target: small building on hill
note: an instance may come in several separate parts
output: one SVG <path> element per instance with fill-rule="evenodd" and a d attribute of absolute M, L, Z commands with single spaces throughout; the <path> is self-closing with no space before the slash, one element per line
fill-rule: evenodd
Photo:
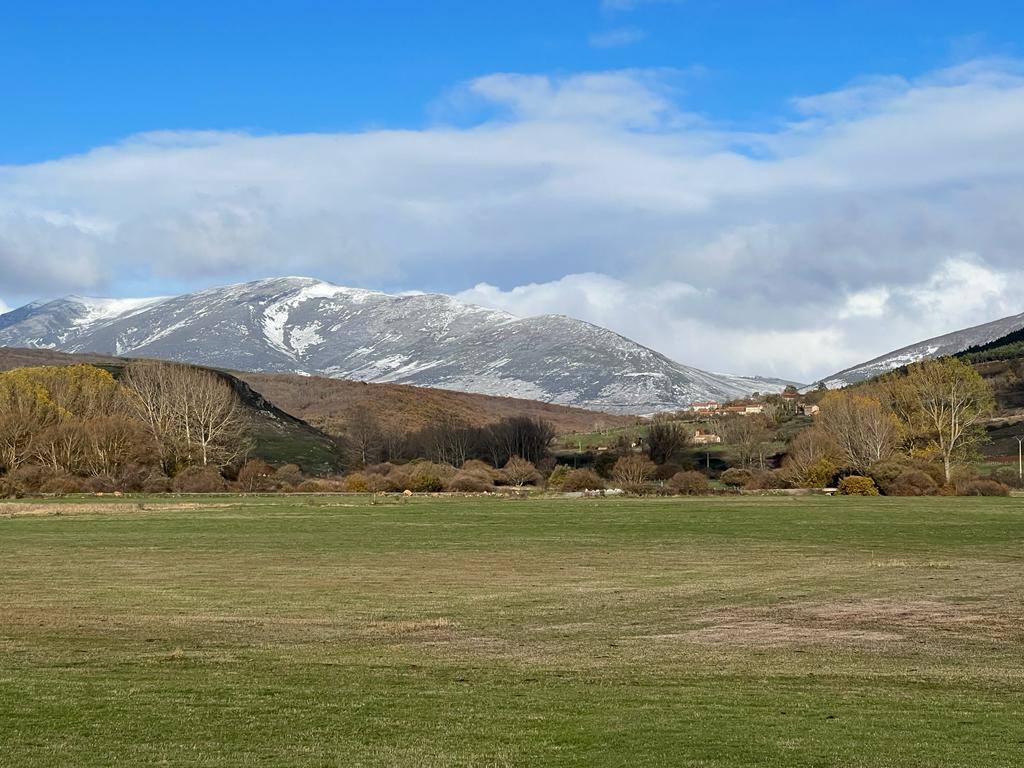
<path fill-rule="evenodd" d="M 699 402 L 695 402 L 690 405 L 690 410 L 697 413 L 712 413 L 717 411 L 721 408 L 721 404 L 716 401 L 703 401 Z"/>
<path fill-rule="evenodd" d="M 692 440 L 695 445 L 699 445 L 718 444 L 722 443 L 722 438 L 718 435 L 698 428 L 693 435 Z"/>

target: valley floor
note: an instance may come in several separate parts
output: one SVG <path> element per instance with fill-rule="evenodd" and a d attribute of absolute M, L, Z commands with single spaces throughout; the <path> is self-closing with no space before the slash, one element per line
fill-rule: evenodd
<path fill-rule="evenodd" d="M 0 503 L 0 765 L 7 766 L 815 766 L 1005 766 L 1018 764 L 1024 747 L 1024 504 L 1020 498 L 856 499 L 852 498 L 596 499 L 391 499 L 295 497 L 126 500 L 119 502 Z"/>

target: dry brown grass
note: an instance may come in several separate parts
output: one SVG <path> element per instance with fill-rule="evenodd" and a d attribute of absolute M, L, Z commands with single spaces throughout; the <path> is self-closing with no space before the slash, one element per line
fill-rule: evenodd
<path fill-rule="evenodd" d="M 101 502 L 71 501 L 49 502 L 44 501 L 22 502 L 7 502 L 0 505 L 0 517 L 37 517 L 94 514 L 129 514 L 147 511 L 153 512 L 188 511 L 203 509 L 220 509 L 240 505 L 234 502 L 144 502 L 127 500 L 120 502 Z"/>
<path fill-rule="evenodd" d="M 372 631 L 392 635 L 418 634 L 428 632 L 450 631 L 458 628 L 459 624 L 448 616 L 428 619 L 382 620 L 371 621 L 368 626 Z"/>

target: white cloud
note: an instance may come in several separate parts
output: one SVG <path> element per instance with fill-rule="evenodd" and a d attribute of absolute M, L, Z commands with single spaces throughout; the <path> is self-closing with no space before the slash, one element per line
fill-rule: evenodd
<path fill-rule="evenodd" d="M 590 46 L 596 48 L 613 48 L 629 46 L 646 38 L 646 31 L 635 27 L 624 27 L 604 31 L 591 34 L 588 39 Z"/>
<path fill-rule="evenodd" d="M 0 301 L 0 315 L 1 315 L 9 311 L 10 311 L 11 308 L 1 300 Z"/>
<path fill-rule="evenodd" d="M 885 286 L 861 291 L 847 296 L 844 305 L 839 309 L 838 316 L 840 320 L 858 317 L 879 318 L 884 316 L 890 296 L 890 292 Z"/>
<path fill-rule="evenodd" d="M 591 73 L 555 78 L 542 75 L 496 74 L 476 78 L 465 85 L 465 90 L 488 104 L 503 107 L 518 121 L 603 125 L 658 130 L 681 126 L 687 119 L 672 100 L 673 92 L 669 85 L 670 79 L 683 74 L 676 70 L 627 70 Z"/>
<path fill-rule="evenodd" d="M 504 290 L 483 282 L 456 295 L 460 300 L 504 310 L 519 316 L 562 313 L 613 329 L 682 361 L 699 359 L 704 367 L 721 371 L 791 377 L 807 382 L 820 378 L 822 370 L 835 371 L 854 359 L 861 362 L 885 351 L 981 322 L 1021 311 L 1018 289 L 1024 272 L 996 273 L 964 257 L 947 260 L 916 283 L 893 290 L 883 287 L 848 294 L 837 312 L 821 314 L 811 327 L 771 328 L 769 322 L 737 323 L 732 328 L 721 324 L 719 293 L 676 281 L 639 284 L 595 274 L 574 274 L 546 283 L 532 283 Z"/>
<path fill-rule="evenodd" d="M 914 79 L 877 78 L 796 102 L 797 112 L 775 130 L 752 133 L 725 129 L 687 112 L 679 85 L 685 73 L 643 70 L 560 76 L 497 74 L 472 80 L 451 94 L 451 109 L 477 111 L 470 125 L 441 124 L 420 130 L 259 136 L 219 132 L 146 134 L 78 156 L 33 165 L 0 167 L 0 294 L 7 303 L 72 291 L 111 294 L 207 285 L 278 274 L 306 273 L 334 281 L 390 289 L 459 291 L 481 303 L 576 315 L 624 333 L 687 363 L 722 370 L 814 378 L 925 336 L 1024 310 L 1011 286 L 1020 279 L 1020 245 L 1024 238 L 1024 75 L 1016 62 L 987 61 Z"/>

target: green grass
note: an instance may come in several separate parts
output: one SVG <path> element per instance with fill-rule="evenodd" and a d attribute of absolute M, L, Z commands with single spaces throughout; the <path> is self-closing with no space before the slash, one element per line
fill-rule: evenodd
<path fill-rule="evenodd" d="M 807 499 L 575 500 L 416 499 L 375 504 L 353 497 L 249 498 L 135 500 L 0 504 L 0 766 L 900 766 L 1008 766 L 1018 764 L 1024 747 L 1024 499 Z"/>

